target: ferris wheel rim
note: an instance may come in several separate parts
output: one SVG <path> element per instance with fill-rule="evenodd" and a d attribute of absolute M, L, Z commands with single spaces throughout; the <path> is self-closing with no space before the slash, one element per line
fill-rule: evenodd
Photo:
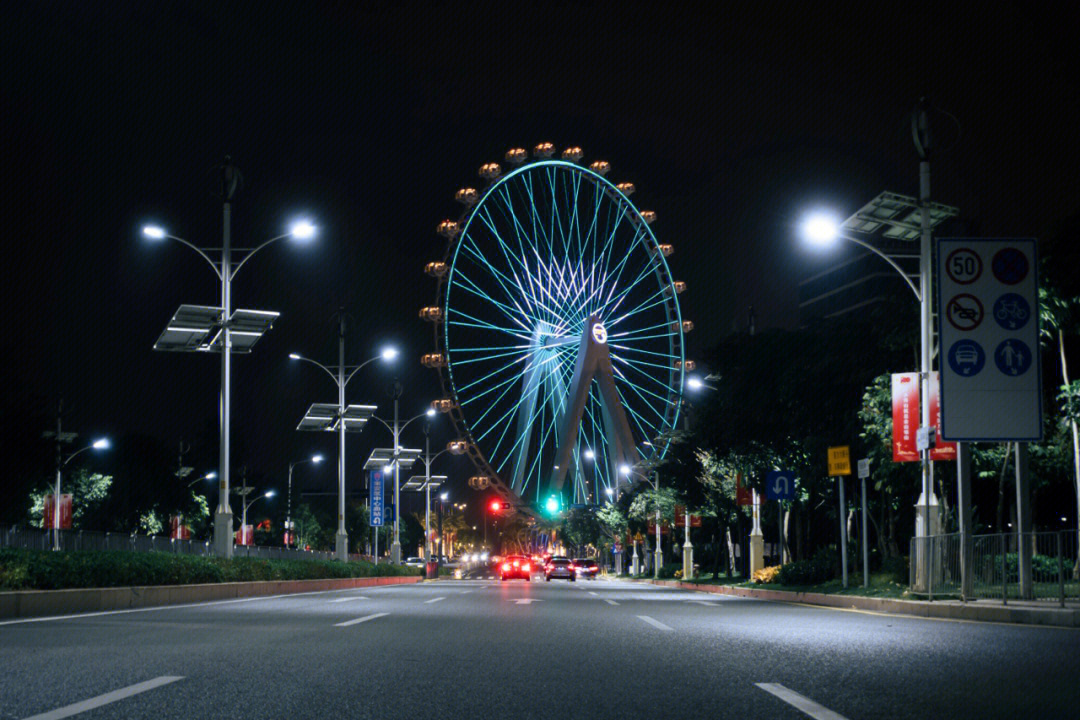
<path fill-rule="evenodd" d="M 488 477 L 494 490 L 505 497 L 518 498 L 522 496 L 505 483 L 500 473 L 493 467 L 492 460 L 477 442 L 462 409 L 459 392 L 455 382 L 447 337 L 450 311 L 450 293 L 463 242 L 480 210 L 499 189 L 522 174 L 548 168 L 579 174 L 593 184 L 613 201 L 625 207 L 625 212 L 634 217 L 635 231 L 641 235 L 633 239 L 656 257 L 656 266 L 650 270 L 657 278 L 664 292 L 663 307 L 669 321 L 674 324 L 675 331 L 669 335 L 670 356 L 677 359 L 674 367 L 668 369 L 671 379 L 667 384 L 668 401 L 662 424 L 664 431 L 676 428 L 682 411 L 686 377 L 685 335 L 680 304 L 677 299 L 670 266 L 652 229 L 642 216 L 642 210 L 620 189 L 603 175 L 572 161 L 550 158 L 540 158 L 522 164 L 504 175 L 492 178 L 477 199 L 465 208 L 458 219 L 459 232 L 448 240 L 443 259 L 448 268 L 444 276 L 437 278 L 436 299 L 443 316 L 434 326 L 436 352 L 444 353 L 445 363 L 437 368 L 444 397 L 451 399 L 451 409 L 447 412 L 460 437 L 468 443 L 470 458 L 479 471 Z M 664 458 L 668 450 L 667 445 L 649 442 L 656 438 L 645 438 L 646 444 L 650 445 L 649 460 Z"/>

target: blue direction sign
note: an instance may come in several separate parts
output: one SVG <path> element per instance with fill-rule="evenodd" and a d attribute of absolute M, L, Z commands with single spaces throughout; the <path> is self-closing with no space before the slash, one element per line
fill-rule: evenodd
<path fill-rule="evenodd" d="M 766 498 L 772 500 L 791 500 L 794 498 L 795 486 L 795 473 L 791 471 L 770 471 L 766 477 Z"/>
<path fill-rule="evenodd" d="M 382 471 L 372 471 L 369 476 L 369 526 L 379 527 L 384 525 L 384 514 L 385 510 L 384 501 L 384 480 Z"/>

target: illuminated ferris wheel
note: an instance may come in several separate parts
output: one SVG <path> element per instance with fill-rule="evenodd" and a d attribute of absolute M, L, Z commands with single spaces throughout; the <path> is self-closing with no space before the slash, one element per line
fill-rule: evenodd
<path fill-rule="evenodd" d="M 686 284 L 672 280 L 667 260 L 673 246 L 659 243 L 650 227 L 656 213 L 638 209 L 629 198 L 635 186 L 607 180 L 608 162 L 598 161 L 584 166 L 580 147 L 567 148 L 557 160 L 552 143 L 541 143 L 531 155 L 519 147 L 506 152 L 507 171 L 498 163 L 484 164 L 478 173 L 488 187 L 459 189 L 454 198 L 466 208 L 459 219 L 441 221 L 437 231 L 449 240 L 443 261 L 427 263 L 426 273 L 438 279 L 437 305 L 421 309 L 420 316 L 434 324 L 436 351 L 422 356 L 423 365 L 439 370 L 445 397 L 432 405 L 451 417 L 479 473 L 472 487 L 492 486 L 509 501 L 595 504 L 627 477 L 627 468 L 664 452 L 649 442 L 677 424 L 685 372 L 694 368 L 684 355 L 683 337 L 693 324 L 682 319 L 677 298 Z"/>

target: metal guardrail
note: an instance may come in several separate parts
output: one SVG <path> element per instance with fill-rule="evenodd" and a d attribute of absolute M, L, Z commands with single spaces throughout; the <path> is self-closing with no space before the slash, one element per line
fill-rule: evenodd
<path fill-rule="evenodd" d="M 213 555 L 211 541 L 173 539 L 165 536 L 142 535 L 135 533 L 83 531 L 79 530 L 61 530 L 60 535 L 60 549 L 64 551 L 107 551 L 114 550 L 140 552 L 166 552 L 176 554 L 207 556 Z M 53 547 L 53 530 L 0 525 L 0 548 L 15 548 L 48 550 Z M 334 553 L 330 551 L 309 551 L 280 547 L 234 545 L 234 557 L 250 557 L 274 559 L 334 560 Z M 353 555 L 349 559 L 356 560 L 361 556 Z"/>
<path fill-rule="evenodd" d="M 969 537 L 970 557 L 967 587 L 964 587 L 961 569 L 962 543 L 960 533 L 911 538 L 909 587 L 911 592 L 927 596 L 931 601 L 934 597 L 952 596 L 967 600 L 983 598 L 988 599 L 1038 601 L 1055 601 L 1064 607 L 1066 599 L 1080 598 L 1080 562 L 1077 531 L 1054 531 L 1050 532 L 1013 533 L 978 535 Z M 1024 566 L 1030 563 L 1030 576 Z"/>

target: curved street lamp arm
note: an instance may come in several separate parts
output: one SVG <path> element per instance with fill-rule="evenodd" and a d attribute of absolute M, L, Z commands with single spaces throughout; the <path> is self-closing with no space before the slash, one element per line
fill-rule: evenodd
<path fill-rule="evenodd" d="M 289 234 L 284 234 L 272 238 L 262 243 L 262 244 L 251 250 L 248 253 L 232 270 L 229 277 L 230 282 L 235 277 L 241 267 L 254 255 L 260 250 L 277 241 L 284 238 L 289 237 Z"/>
<path fill-rule="evenodd" d="M 376 355 L 376 356 L 364 362 L 359 365 L 354 369 L 350 373 L 346 378 L 344 382 L 347 385 L 354 375 L 361 369 L 372 362 L 380 358 L 382 355 Z"/>
<path fill-rule="evenodd" d="M 73 453 L 65 460 L 61 463 L 61 468 L 66 467 L 67 464 L 79 454 L 85 451 L 93 448 L 93 445 L 91 444 Z"/>
<path fill-rule="evenodd" d="M 338 379 L 336 375 L 328 368 L 320 363 L 311 359 L 301 356 L 295 359 L 302 361 L 307 362 L 317 366 L 326 372 L 332 379 L 336 385 L 338 383 Z"/>
<path fill-rule="evenodd" d="M 394 431 L 392 427 L 384 420 L 374 415 L 372 415 L 370 419 L 376 420 L 380 423 L 393 435 Z"/>
<path fill-rule="evenodd" d="M 884 260 L 898 272 L 908 285 L 915 295 L 918 302 L 922 302 L 922 297 L 920 292 L 905 272 L 894 260 L 877 248 L 870 244 L 864 241 L 849 235 L 840 234 L 837 236 L 855 243 L 869 250 Z"/>
<path fill-rule="evenodd" d="M 411 423 L 416 420 L 427 416 L 427 411 L 421 413 L 406 421 L 402 424 L 400 426 L 399 432 L 403 432 L 406 427 Z"/>
<path fill-rule="evenodd" d="M 182 238 L 170 234 L 166 234 L 165 237 L 179 242 L 193 250 L 209 263 L 218 279 L 222 280 L 222 274 L 216 263 L 200 248 Z"/>

